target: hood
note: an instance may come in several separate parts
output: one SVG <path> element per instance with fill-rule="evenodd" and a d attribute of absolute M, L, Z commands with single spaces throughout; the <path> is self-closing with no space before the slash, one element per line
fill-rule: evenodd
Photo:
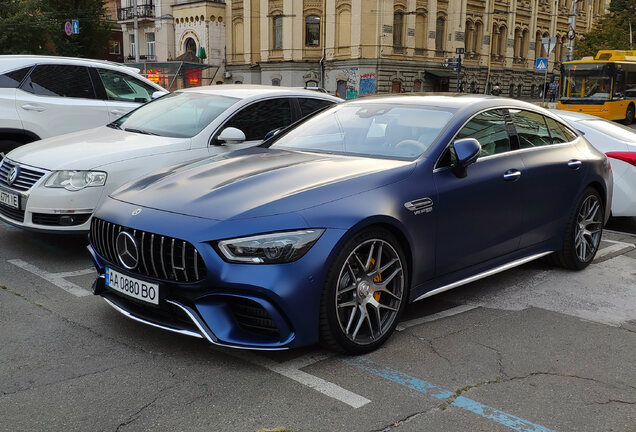
<path fill-rule="evenodd" d="M 186 150 L 190 148 L 191 140 L 187 138 L 172 138 L 147 135 L 120 130 L 104 126 L 96 128 L 67 134 L 45 139 L 21 146 L 9 153 L 8 158 L 21 163 L 49 170 L 58 170 L 67 169 L 74 170 L 93 169 L 116 162 L 146 156 L 163 153 Z"/>
<path fill-rule="evenodd" d="M 128 184 L 113 193 L 112 197 L 118 200 L 145 207 L 210 219 L 225 220 L 267 216 L 297 211 L 380 187 L 407 178 L 416 162 L 345 156 L 341 156 L 262 148 L 251 148 L 155 173 Z"/>

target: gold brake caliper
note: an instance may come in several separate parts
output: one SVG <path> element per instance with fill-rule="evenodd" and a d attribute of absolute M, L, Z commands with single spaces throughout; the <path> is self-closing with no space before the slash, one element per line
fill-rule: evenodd
<path fill-rule="evenodd" d="M 374 283 L 380 283 L 382 280 L 381 274 L 377 274 L 373 279 Z M 376 301 L 379 301 L 381 296 L 381 292 L 375 292 L 374 291 L 373 296 Z M 373 258 L 371 258 L 370 268 L 372 268 L 373 267 L 375 263 L 375 259 Z"/>

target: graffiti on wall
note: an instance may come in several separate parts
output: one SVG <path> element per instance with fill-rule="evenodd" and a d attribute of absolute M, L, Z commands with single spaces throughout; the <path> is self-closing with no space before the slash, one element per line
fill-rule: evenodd
<path fill-rule="evenodd" d="M 360 82 L 359 86 L 361 91 L 359 92 L 361 96 L 374 94 L 376 87 L 376 73 L 365 73 L 360 76 Z"/>

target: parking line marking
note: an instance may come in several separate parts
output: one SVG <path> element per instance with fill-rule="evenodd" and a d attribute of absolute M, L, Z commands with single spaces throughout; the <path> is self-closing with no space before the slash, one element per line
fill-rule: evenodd
<path fill-rule="evenodd" d="M 89 274 L 95 274 L 97 273 L 95 269 L 96 268 L 89 268 L 89 269 L 67 272 L 59 273 L 55 273 L 54 275 L 59 278 L 63 278 L 81 276 Z"/>
<path fill-rule="evenodd" d="M 299 368 L 307 366 L 330 357 L 330 355 L 323 354 L 302 356 L 296 359 L 281 363 L 276 362 L 260 355 L 241 352 L 231 354 L 251 363 L 265 368 L 315 390 L 325 395 L 342 402 L 354 408 L 359 408 L 371 402 L 371 400 L 343 388 L 335 384 L 300 370 Z"/>
<path fill-rule="evenodd" d="M 634 244 L 616 241 L 604 240 L 605 242 L 614 243 L 610 246 L 600 249 L 595 256 L 595 260 L 606 256 L 610 254 L 618 252 L 624 250 L 630 250 L 636 248 Z"/>
<path fill-rule="evenodd" d="M 427 316 L 407 321 L 401 322 L 396 326 L 396 331 L 402 331 L 410 327 L 433 321 L 466 312 L 473 309 L 477 308 L 477 306 L 467 305 L 461 305 L 456 307 L 449 309 Z"/>
<path fill-rule="evenodd" d="M 76 272 L 56 273 L 49 273 L 33 265 L 19 259 L 12 260 L 8 260 L 8 262 L 31 273 L 44 279 L 67 292 L 78 297 L 81 297 L 90 295 L 92 294 L 88 291 L 71 282 L 65 280 L 64 277 L 68 277 L 68 275 L 75 275 Z"/>
<path fill-rule="evenodd" d="M 381 365 L 371 360 L 364 357 L 356 357 L 342 360 L 345 363 L 354 366 L 381 377 L 421 393 L 429 395 L 440 400 L 448 399 L 456 395 L 455 393 L 441 388 L 433 384 L 421 380 L 401 372 Z M 486 405 L 468 398 L 461 396 L 456 396 L 450 405 L 460 408 L 494 421 L 513 430 L 520 432 L 556 432 L 545 427 Z"/>

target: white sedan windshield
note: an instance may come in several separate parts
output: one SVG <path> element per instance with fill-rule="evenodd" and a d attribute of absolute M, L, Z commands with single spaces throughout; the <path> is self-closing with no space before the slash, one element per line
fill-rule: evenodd
<path fill-rule="evenodd" d="M 272 148 L 291 148 L 310 151 L 406 159 L 413 159 L 425 153 L 454 114 L 449 110 L 429 106 L 419 107 L 410 105 L 390 104 L 365 104 L 349 104 L 335 107 L 308 120 L 280 138 L 273 144 Z"/>
<path fill-rule="evenodd" d="M 239 100 L 235 98 L 191 92 L 176 92 L 164 96 L 135 110 L 112 123 L 116 127 L 132 132 L 169 137 L 178 137 L 189 138 L 198 134 L 213 120 Z"/>

